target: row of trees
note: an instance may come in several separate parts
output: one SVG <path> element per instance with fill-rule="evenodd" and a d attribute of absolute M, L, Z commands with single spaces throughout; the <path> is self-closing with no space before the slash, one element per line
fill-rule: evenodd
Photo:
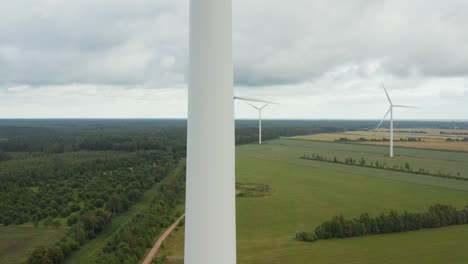
<path fill-rule="evenodd" d="M 361 214 L 360 218 L 346 219 L 343 215 L 335 216 L 330 220 L 323 223 L 316 228 L 314 232 L 296 232 L 296 240 L 312 242 L 321 239 L 343 238 L 363 236 L 376 234 L 380 234 L 411 231 L 423 229 L 444 227 L 446 226 L 468 224 L 468 206 L 459 210 L 455 207 L 441 204 L 437 204 L 430 207 L 428 211 L 420 213 L 410 213 L 406 211 L 402 213 L 393 210 L 386 214 L 383 213 L 373 218 L 366 213 Z"/>
<path fill-rule="evenodd" d="M 440 134 L 456 135 L 468 135 L 468 132 L 456 132 L 452 131 L 448 132 L 444 131 L 440 131 Z"/>
<path fill-rule="evenodd" d="M 326 127 L 304 126 L 292 126 L 267 126 L 262 128 L 262 139 L 267 140 L 276 139 L 282 136 L 291 136 L 311 134 L 327 133 L 331 133 L 341 131 L 343 130 L 338 128 L 332 127 Z M 250 127 L 242 127 L 236 129 L 236 145 L 246 144 L 258 141 L 258 129 L 256 121 L 255 124 Z"/>
<path fill-rule="evenodd" d="M 461 142 L 459 141 L 463 142 L 467 142 L 468 141 L 468 137 L 466 137 L 462 139 L 456 138 L 446 138 L 446 141 L 449 142 Z"/>
<path fill-rule="evenodd" d="M 373 138 L 369 139 L 362 137 L 354 140 L 344 137 L 343 137 L 336 140 L 334 141 L 337 142 L 343 143 L 352 142 L 365 142 L 369 141 L 374 142 L 387 142 L 391 140 L 387 138 L 376 139 L 378 138 Z M 423 141 L 421 138 L 409 137 L 405 138 L 400 138 L 399 141 L 406 142 L 419 142 Z"/>
<path fill-rule="evenodd" d="M 462 177 L 459 171 L 456 176 L 451 174 L 439 171 L 437 173 L 426 170 L 427 169 L 420 168 L 416 170 L 407 162 L 403 165 L 399 165 L 395 164 L 392 167 L 385 162 L 373 161 L 368 161 L 363 157 L 358 159 L 351 157 L 347 157 L 342 160 L 335 156 L 327 156 L 320 154 L 303 154 L 301 157 L 302 159 L 319 161 L 334 163 L 356 166 L 388 170 L 418 174 L 438 177 L 454 179 L 459 180 L 468 181 L 468 178 Z"/>

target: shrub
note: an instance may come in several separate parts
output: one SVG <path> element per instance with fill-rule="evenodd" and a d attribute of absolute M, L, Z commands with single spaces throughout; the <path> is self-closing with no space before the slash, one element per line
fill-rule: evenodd
<path fill-rule="evenodd" d="M 343 238 L 369 235 L 374 234 L 379 234 L 410 231 L 426 228 L 435 228 L 454 225 L 468 224 L 468 206 L 458 211 L 455 207 L 441 204 L 437 204 L 430 207 L 427 212 L 417 213 L 410 213 L 406 211 L 402 213 L 392 210 L 387 214 L 383 213 L 373 218 L 366 213 L 361 214 L 360 218 L 347 219 L 342 215 L 335 216 L 330 220 L 324 222 L 317 227 L 314 233 L 303 232 L 296 232 L 296 240 L 301 241 L 313 242 L 319 239 Z"/>
<path fill-rule="evenodd" d="M 317 240 L 317 235 L 316 237 L 315 233 L 311 233 L 302 231 L 303 232 L 296 232 L 296 234 L 295 239 L 299 241 L 313 242 L 313 241 Z"/>

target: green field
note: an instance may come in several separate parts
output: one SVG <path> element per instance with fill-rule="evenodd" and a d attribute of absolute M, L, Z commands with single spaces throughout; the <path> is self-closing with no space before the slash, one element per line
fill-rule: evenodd
<path fill-rule="evenodd" d="M 268 184 L 274 191 L 267 197 L 245 197 L 237 199 L 237 219 L 238 263 L 468 263 L 467 240 L 468 226 L 462 226 L 388 235 L 381 235 L 349 239 L 320 241 L 313 243 L 297 242 L 293 240 L 295 232 L 300 230 L 313 231 L 317 225 L 337 214 L 343 214 L 347 217 L 355 217 L 364 212 L 374 215 L 392 209 L 414 211 L 424 211 L 431 205 L 439 202 L 461 207 L 468 205 L 468 181 L 464 181 L 398 172 L 336 164 L 300 159 L 303 153 L 329 153 L 337 156 L 384 160 L 388 163 L 395 162 L 408 162 L 427 169 L 454 170 L 454 167 L 464 175 L 468 174 L 468 153 L 435 151 L 401 148 L 395 148 L 400 157 L 391 162 L 385 155 L 388 148 L 376 146 L 357 145 L 283 139 L 268 142 L 263 145 L 245 145 L 237 148 L 236 159 L 236 176 L 238 182 Z M 165 252 L 168 256 L 179 257 L 183 255 L 183 239 L 180 231 L 170 239 Z"/>
<path fill-rule="evenodd" d="M 24 227 L 18 226 L 0 226 L 0 263 L 4 264 L 15 263 L 20 263 L 26 261 L 29 256 L 36 247 L 41 246 L 50 246 L 60 239 L 67 230 L 63 228 Z"/>
<path fill-rule="evenodd" d="M 311 141 L 303 140 L 292 141 L 287 139 L 281 139 L 278 144 L 283 144 L 284 147 L 279 149 L 281 152 L 281 158 L 293 159 L 297 158 L 298 151 L 303 154 L 321 154 L 331 157 L 335 156 L 342 160 L 348 157 L 352 157 L 356 159 L 363 157 L 369 162 L 386 162 L 390 167 L 394 165 L 404 166 L 407 161 L 413 170 L 417 170 L 421 168 L 434 173 L 440 172 L 455 175 L 459 174 L 463 177 L 468 178 L 468 152 L 447 151 L 439 150 L 430 150 L 411 148 L 395 148 L 395 156 L 392 160 L 388 158 L 388 154 L 389 150 L 388 146 L 367 145 Z M 284 145 L 286 141 L 288 146 Z"/>

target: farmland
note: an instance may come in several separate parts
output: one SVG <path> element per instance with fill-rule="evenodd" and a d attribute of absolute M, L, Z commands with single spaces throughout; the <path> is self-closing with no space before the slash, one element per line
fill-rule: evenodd
<path fill-rule="evenodd" d="M 313 231 L 316 226 L 338 214 L 351 219 L 366 211 L 372 216 L 394 209 L 399 211 L 424 212 L 434 203 L 444 203 L 462 209 L 468 202 L 468 152 L 395 147 L 396 158 L 388 159 L 388 147 L 351 142 L 342 143 L 295 138 L 279 138 L 314 133 L 321 135 L 364 128 L 364 123 L 341 121 L 323 121 L 319 124 L 302 121 L 266 121 L 264 131 L 266 144 L 260 146 L 256 144 L 240 145 L 236 149 L 237 201 L 238 263 L 298 263 L 381 262 L 385 263 L 412 262 L 420 255 L 419 263 L 441 263 L 443 259 L 451 263 L 466 262 L 467 254 L 452 244 L 462 245 L 468 230 L 466 226 L 459 226 L 388 235 L 380 235 L 340 240 L 322 240 L 312 243 L 294 241 L 296 231 Z M 29 257 L 38 258 L 43 253 L 49 260 L 60 256 L 59 248 L 64 255 L 57 263 L 138 263 L 158 236 L 182 212 L 185 168 L 180 161 L 185 155 L 185 129 L 183 121 L 103 121 L 57 120 L 48 121 L 3 121 L 0 125 L 0 137 L 8 140 L 0 141 L 0 208 L 0 220 L 4 226 L 0 227 L 0 263 L 19 263 Z M 183 263 L 183 228 L 179 228 L 163 246 L 163 254 L 168 256 L 169 263 Z M 256 122 L 238 124 L 236 139 L 238 144 L 257 141 Z M 301 158 L 305 155 L 317 155 L 342 161 L 346 159 L 365 160 L 368 167 Z M 442 140 L 449 135 L 433 130 L 433 137 L 440 133 L 439 143 L 462 144 L 463 131 L 458 129 L 452 141 Z M 429 129 L 423 133 L 415 126 L 399 132 L 426 136 L 421 142 L 429 143 Z M 448 127 L 452 124 L 433 124 Z M 411 245 L 412 252 L 404 252 Z"/>
<path fill-rule="evenodd" d="M 458 226 L 404 233 L 337 240 L 329 240 L 310 243 L 298 242 L 294 240 L 295 232 L 301 230 L 313 231 L 316 226 L 335 215 L 342 214 L 348 217 L 355 217 L 364 212 L 374 215 L 393 209 L 401 211 L 420 212 L 437 203 L 443 203 L 462 208 L 468 204 L 468 182 L 422 175 L 299 159 L 305 153 L 318 153 L 358 158 L 363 156 L 367 159 L 378 159 L 385 162 L 405 162 L 435 170 L 459 171 L 461 175 L 467 175 L 468 169 L 466 162 L 468 153 L 402 148 L 395 148 L 400 156 L 393 161 L 385 156 L 387 147 L 287 139 L 279 139 L 260 146 L 254 144 L 237 147 L 236 172 L 237 182 L 264 184 L 270 186 L 272 190 L 268 196 L 260 197 L 238 197 L 237 202 L 238 263 L 440 263 L 467 263 L 468 253 L 455 246 L 466 243 L 465 237 L 468 233 L 468 226 Z M 183 252 L 183 231 L 179 230 L 169 240 L 164 253 L 176 263 L 180 263 Z"/>
<path fill-rule="evenodd" d="M 431 129 L 417 128 L 410 129 L 396 129 L 394 137 L 395 141 L 395 146 L 414 148 L 450 150 L 459 151 L 468 151 L 468 130 Z M 326 133 L 310 135 L 295 136 L 294 139 L 301 139 L 333 142 L 347 139 L 353 143 L 379 145 L 389 145 L 388 139 L 389 135 L 388 129 L 380 129 L 373 131 L 350 131 L 338 133 Z"/>

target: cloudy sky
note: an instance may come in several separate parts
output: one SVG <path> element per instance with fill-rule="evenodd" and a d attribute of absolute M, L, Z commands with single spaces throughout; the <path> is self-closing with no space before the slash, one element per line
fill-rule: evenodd
<path fill-rule="evenodd" d="M 431 1 L 415 0 L 356 0 L 352 1 L 332 0 L 233 0 L 234 13 L 233 30 L 236 94 L 273 100 L 281 102 L 265 111 L 266 118 L 336 119 L 380 118 L 386 112 L 387 101 L 378 81 L 383 81 L 395 103 L 417 105 L 417 110 L 397 110 L 396 117 L 403 119 L 468 119 L 468 0 Z M 98 0 L 63 1 L 59 0 L 0 0 L 0 118 L 33 117 L 169 118 L 186 116 L 186 89 L 188 18 L 189 0 L 136 0 L 132 1 Z M 256 113 L 245 104 L 236 103 L 236 117 L 241 118 L 256 118 Z"/>

